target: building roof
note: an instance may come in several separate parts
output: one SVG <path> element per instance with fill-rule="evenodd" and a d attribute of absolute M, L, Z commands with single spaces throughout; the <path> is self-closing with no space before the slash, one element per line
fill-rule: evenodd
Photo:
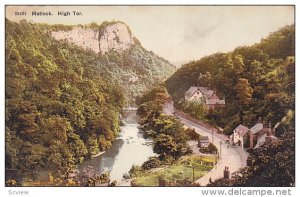
<path fill-rule="evenodd" d="M 207 99 L 206 102 L 207 105 L 214 105 L 218 104 L 221 105 L 225 105 L 225 100 L 215 99 Z"/>
<path fill-rule="evenodd" d="M 266 140 L 267 134 L 266 133 L 262 135 L 260 135 L 257 139 L 257 143 L 254 148 L 255 149 L 259 147 L 264 144 Z M 273 135 L 269 136 L 273 139 L 277 139 L 277 137 Z"/>
<path fill-rule="evenodd" d="M 200 87 L 192 86 L 185 92 L 185 96 L 190 97 L 198 90 L 200 90 L 203 95 L 207 98 L 210 98 L 213 94 L 213 90 L 211 90 L 207 87 Z"/>
<path fill-rule="evenodd" d="M 257 124 L 253 126 L 250 130 L 253 134 L 255 134 L 263 129 L 263 124 L 261 123 L 257 123 Z"/>
<path fill-rule="evenodd" d="M 239 126 L 235 128 L 236 133 L 237 132 L 242 136 L 244 136 L 247 132 L 249 129 L 249 128 L 241 124 Z"/>

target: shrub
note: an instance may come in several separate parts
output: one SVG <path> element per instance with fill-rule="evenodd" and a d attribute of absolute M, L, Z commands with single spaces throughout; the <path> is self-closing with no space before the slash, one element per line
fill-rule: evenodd
<path fill-rule="evenodd" d="M 217 152 L 218 150 L 214 144 L 210 143 L 209 142 L 208 148 L 211 153 Z"/>
<path fill-rule="evenodd" d="M 131 178 L 136 177 L 142 172 L 142 168 L 140 166 L 134 165 L 133 165 L 129 171 L 129 174 Z"/>
<path fill-rule="evenodd" d="M 210 143 L 209 143 L 208 147 L 205 147 L 199 148 L 199 151 L 202 153 L 208 154 L 212 154 L 217 153 L 218 150 L 214 144 Z"/>
<path fill-rule="evenodd" d="M 160 161 L 164 164 L 166 165 L 170 165 L 174 163 L 175 161 L 174 157 L 170 155 L 166 155 L 162 154 L 159 156 Z"/>
<path fill-rule="evenodd" d="M 150 157 L 147 161 L 143 163 L 142 168 L 144 170 L 148 170 L 150 169 L 159 167 L 161 164 L 161 162 L 158 157 Z"/>

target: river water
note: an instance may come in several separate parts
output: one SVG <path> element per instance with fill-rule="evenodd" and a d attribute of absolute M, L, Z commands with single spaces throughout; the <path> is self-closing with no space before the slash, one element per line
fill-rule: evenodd
<path fill-rule="evenodd" d="M 95 173 L 102 173 L 108 171 L 110 174 L 110 180 L 115 180 L 120 181 L 125 173 L 127 173 L 133 165 L 141 165 L 151 156 L 157 155 L 153 151 L 151 141 L 143 138 L 142 134 L 139 130 L 137 120 L 131 115 L 126 115 L 122 119 L 124 124 L 121 127 L 121 131 L 119 136 L 113 143 L 111 148 L 101 155 L 94 158 L 90 160 L 86 161 L 79 165 L 79 170 L 82 171 L 87 167 L 95 169 Z"/>

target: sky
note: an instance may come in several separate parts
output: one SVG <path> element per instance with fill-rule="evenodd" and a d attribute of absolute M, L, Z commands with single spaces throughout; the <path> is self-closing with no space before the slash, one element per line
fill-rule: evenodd
<path fill-rule="evenodd" d="M 269 34 L 286 25 L 294 24 L 294 6 L 6 6 L 6 17 L 11 20 L 18 21 L 25 18 L 29 21 L 53 24 L 87 24 L 94 22 L 100 24 L 104 21 L 109 21 L 113 20 L 125 22 L 130 28 L 133 34 L 141 43 L 143 47 L 154 52 L 177 66 L 217 52 L 228 52 L 239 46 L 247 45 L 251 45 L 258 42 Z M 75 16 L 58 16 L 58 11 L 74 11 L 81 12 L 83 15 Z M 32 16 L 32 11 L 51 11 L 53 16 Z M 15 15 L 15 11 L 26 11 L 26 16 L 19 16 Z"/>

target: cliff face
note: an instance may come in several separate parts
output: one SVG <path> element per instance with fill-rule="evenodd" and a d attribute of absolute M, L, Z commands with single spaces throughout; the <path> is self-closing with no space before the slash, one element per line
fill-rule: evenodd
<path fill-rule="evenodd" d="M 92 51 L 99 55 L 87 66 L 95 67 L 96 71 L 109 80 L 113 84 L 119 84 L 122 88 L 122 93 L 124 93 L 128 106 L 134 105 L 135 98 L 150 88 L 155 84 L 162 82 L 174 72 L 176 68 L 166 60 L 143 48 L 139 42 L 133 37 L 130 30 L 127 25 L 122 22 L 105 22 L 100 25 L 94 25 L 89 27 L 75 26 L 68 30 L 65 29 L 61 30 L 52 31 L 51 35 L 54 39 L 63 41 L 68 43 L 72 43 L 83 48 L 84 49 Z"/>
<path fill-rule="evenodd" d="M 102 54 L 111 50 L 114 50 L 118 52 L 121 52 L 131 47 L 134 43 L 133 38 L 126 25 L 121 23 L 117 23 L 108 26 L 99 32 L 99 47 L 100 51 Z"/>
<path fill-rule="evenodd" d="M 79 27 L 75 27 L 70 31 L 60 31 L 52 32 L 51 34 L 55 39 L 59 40 L 63 40 L 68 42 L 73 43 L 85 49 L 89 49 L 95 52 L 95 53 L 99 53 L 103 54 L 108 51 L 113 50 L 117 52 L 121 52 L 131 47 L 134 43 L 133 37 L 130 32 L 127 26 L 120 22 L 116 22 L 118 23 L 109 24 L 104 27 L 98 29 Z"/>

